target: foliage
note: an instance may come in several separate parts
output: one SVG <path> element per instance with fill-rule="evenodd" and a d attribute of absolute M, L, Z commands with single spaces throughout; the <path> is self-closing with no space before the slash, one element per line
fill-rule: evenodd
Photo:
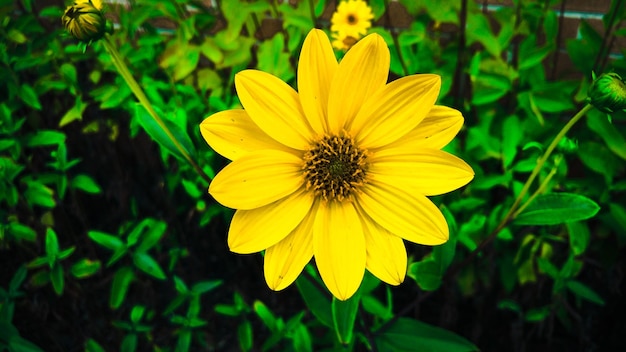
<path fill-rule="evenodd" d="M 622 326 L 607 330 L 608 318 L 625 305 L 618 292 L 625 286 L 621 271 L 626 263 L 626 207 L 622 200 L 626 191 L 626 113 L 590 110 L 552 147 L 553 140 L 584 104 L 593 73 L 614 72 L 626 78 L 626 59 L 614 44 L 626 38 L 624 2 L 615 0 L 601 21 L 580 20 L 577 37 L 564 40 L 559 0 L 519 0 L 484 11 L 480 1 L 369 1 L 375 19 L 369 33 L 380 33 L 391 50 L 390 80 L 413 73 L 437 73 L 443 78 L 439 103 L 460 109 L 465 117 L 465 129 L 447 148 L 467 161 L 477 174 L 474 181 L 460 191 L 434 198 L 449 222 L 451 237 L 446 244 L 432 248 L 408 245 L 410 259 L 406 281 L 400 287 L 389 287 L 368 274 L 356 295 L 344 303 L 331 298 L 311 264 L 292 287 L 276 294 L 266 288 L 259 256 L 237 256 L 226 249 L 226 224 L 233 213 L 207 196 L 208 181 L 225 163 L 201 138 L 198 124 L 212 113 L 240 106 L 233 87 L 235 74 L 246 67 L 270 72 L 296 87 L 297 55 L 307 32 L 315 26 L 328 32 L 335 3 L 326 0 L 280 1 L 225 1 L 217 2 L 136 0 L 127 5 L 105 2 L 105 16 L 115 24 L 113 33 L 87 46 L 64 34 L 60 19 L 64 11 L 61 3 L 0 0 L 0 65 L 0 240 L 0 351 L 134 350 L 344 350 L 469 351 L 550 346 L 555 349 L 616 349 L 625 331 Z M 107 47 L 114 46 L 163 124 L 158 123 L 138 100 Z"/>

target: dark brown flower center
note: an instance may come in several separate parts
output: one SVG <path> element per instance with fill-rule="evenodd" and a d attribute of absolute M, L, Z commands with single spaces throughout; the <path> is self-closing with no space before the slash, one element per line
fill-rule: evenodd
<path fill-rule="evenodd" d="M 353 14 L 349 14 L 347 17 L 347 20 L 348 24 L 353 25 L 355 25 L 358 21 L 357 17 Z"/>
<path fill-rule="evenodd" d="M 327 201 L 332 200 L 342 201 L 348 198 L 364 184 L 367 168 L 367 151 L 360 149 L 349 135 L 344 133 L 339 136 L 331 136 L 327 135 L 313 144 L 303 157 L 304 162 L 303 167 L 307 190 L 313 190 L 317 196 Z"/>

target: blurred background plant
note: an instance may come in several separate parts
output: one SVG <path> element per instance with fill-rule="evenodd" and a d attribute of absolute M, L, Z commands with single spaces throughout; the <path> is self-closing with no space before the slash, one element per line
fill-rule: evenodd
<path fill-rule="evenodd" d="M 560 0 L 470 1 L 369 1 L 373 21 L 366 32 L 382 34 L 392 54 L 390 80 L 413 73 L 436 73 L 443 77 L 439 103 L 462 110 L 466 127 L 448 149 L 472 164 L 477 178 L 464 189 L 435 199 L 442 206 L 451 228 L 451 241 L 433 249 L 409 244 L 410 265 L 406 282 L 396 288 L 382 285 L 368 274 L 355 298 L 343 304 L 330 298 L 312 266 L 286 291 L 272 293 L 264 283 L 261 257 L 230 254 L 226 245 L 227 224 L 232 213 L 209 198 L 204 174 L 210 178 L 226 163 L 203 142 L 197 125 L 209 114 L 239 106 L 233 87 L 234 74 L 244 68 L 258 68 L 295 85 L 297 56 L 306 33 L 315 26 L 329 32 L 337 2 L 328 0 L 278 1 L 104 1 L 104 16 L 113 30 L 108 38 L 155 110 L 202 171 L 185 162 L 134 96 L 101 39 L 86 46 L 65 33 L 60 19 L 68 4 L 61 1 L 1 0 L 0 113 L 0 350 L 16 351 L 197 350 L 317 350 L 321 349 L 396 350 L 619 350 L 626 326 L 616 313 L 625 311 L 626 219 L 625 193 L 626 115 L 617 108 L 608 114 L 592 108 L 555 147 L 519 204 L 526 204 L 511 223 L 502 222 L 538 161 L 563 126 L 584 105 L 593 72 L 626 75 L 626 3 L 621 0 L 588 2 Z"/>

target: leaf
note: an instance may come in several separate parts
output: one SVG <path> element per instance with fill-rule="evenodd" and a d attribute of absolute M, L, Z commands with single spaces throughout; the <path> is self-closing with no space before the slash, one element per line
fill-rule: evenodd
<path fill-rule="evenodd" d="M 59 251 L 59 246 L 57 237 L 55 232 L 51 228 L 47 228 L 46 233 L 46 253 L 49 259 L 49 264 L 51 268 L 56 261 Z"/>
<path fill-rule="evenodd" d="M 83 174 L 79 174 L 73 178 L 70 182 L 70 187 L 79 189 L 87 193 L 94 194 L 98 194 L 102 192 L 100 186 L 96 183 L 94 179 L 87 175 Z"/>
<path fill-rule="evenodd" d="M 330 328 L 334 327 L 331 309 L 331 299 L 321 291 L 318 286 L 314 285 L 306 275 L 301 275 L 296 281 L 296 284 L 305 303 L 308 308 L 313 314 L 319 322 Z"/>
<path fill-rule="evenodd" d="M 73 276 L 80 279 L 89 277 L 95 273 L 100 269 L 101 265 L 100 261 L 98 260 L 93 261 L 84 257 L 83 259 L 73 265 L 70 270 Z"/>
<path fill-rule="evenodd" d="M 186 160 L 181 151 L 177 148 L 175 143 L 168 136 L 163 126 L 159 125 L 146 110 L 141 104 L 135 104 L 135 117 L 140 125 L 150 137 L 173 155 L 182 161 L 187 161 Z M 182 147 L 185 153 L 191 157 L 195 154 L 195 149 L 186 131 L 174 123 L 164 118 L 162 113 L 161 115 L 161 119 L 165 126 Z"/>
<path fill-rule="evenodd" d="M 255 312 L 263 322 L 268 329 L 272 332 L 276 332 L 278 329 L 276 318 L 273 314 L 262 302 L 257 300 L 253 304 L 253 309 Z"/>
<path fill-rule="evenodd" d="M 142 238 L 140 245 L 136 249 L 137 252 L 146 252 L 151 249 L 155 245 L 156 245 L 165 233 L 167 226 L 166 222 L 159 221 L 155 221 L 150 224 L 150 226 L 147 231 Z"/>
<path fill-rule="evenodd" d="M 7 225 L 6 229 L 7 233 L 17 239 L 22 239 L 33 242 L 36 240 L 37 233 L 33 229 L 25 225 L 16 222 L 12 222 Z"/>
<path fill-rule="evenodd" d="M 29 203 L 31 204 L 49 208 L 52 208 L 56 206 L 56 202 L 54 198 L 54 191 L 40 182 L 36 181 L 28 181 L 27 184 L 27 188 L 25 192 L 24 191 L 24 196 Z"/>
<path fill-rule="evenodd" d="M 123 267 L 115 273 L 113 280 L 109 304 L 112 309 L 116 309 L 120 307 L 124 300 L 128 290 L 130 284 L 134 278 L 134 274 L 132 268 L 128 267 Z"/>
<path fill-rule="evenodd" d="M 75 103 L 63 116 L 60 120 L 58 126 L 62 127 L 76 120 L 82 120 L 83 114 L 88 104 L 83 102 L 80 96 L 77 96 Z"/>
<path fill-rule="evenodd" d="M 41 105 L 38 98 L 37 94 L 31 86 L 27 84 L 23 84 L 20 88 L 19 95 L 22 100 L 28 105 L 33 108 L 37 110 L 41 110 Z"/>
<path fill-rule="evenodd" d="M 94 340 L 92 339 L 88 339 L 85 343 L 85 352 L 106 352 L 103 347 Z"/>
<path fill-rule="evenodd" d="M 575 280 L 569 280 L 566 285 L 568 289 L 576 295 L 593 303 L 600 305 L 605 305 L 605 302 L 597 293 L 587 286 L 580 282 Z"/>
<path fill-rule="evenodd" d="M 587 121 L 588 127 L 603 139 L 609 149 L 616 155 L 625 160 L 626 160 L 626 140 L 614 125 L 610 123 L 606 115 L 595 109 L 594 109 L 588 114 Z"/>
<path fill-rule="evenodd" d="M 521 125 L 519 119 L 516 115 L 511 115 L 504 120 L 502 127 L 502 150 L 503 166 L 506 171 L 514 160 L 517 154 L 519 144 L 523 138 L 523 132 L 524 130 Z"/>
<path fill-rule="evenodd" d="M 537 196 L 524 211 L 515 218 L 514 223 L 520 225 L 554 225 L 574 221 L 579 221 L 589 219 L 596 215 L 600 208 L 594 201 L 582 195 L 567 193 L 551 193 Z"/>
<path fill-rule="evenodd" d="M 39 130 L 33 134 L 28 135 L 24 140 L 24 146 L 29 147 L 50 146 L 59 145 L 65 142 L 66 136 L 64 133 L 52 130 Z"/>
<path fill-rule="evenodd" d="M 258 62 L 257 66 L 259 70 L 270 73 L 284 81 L 287 82 L 295 77 L 290 61 L 290 54 L 284 51 L 284 36 L 280 33 L 276 33 L 273 38 L 260 43 L 258 51 Z"/>
<path fill-rule="evenodd" d="M 151 256 L 146 253 L 142 252 L 135 252 L 133 255 L 133 261 L 136 267 L 141 270 L 150 275 L 158 279 L 163 280 L 167 277 L 162 270 L 159 265 Z"/>
<path fill-rule="evenodd" d="M 379 351 L 401 351 L 432 352 L 448 351 L 461 352 L 480 351 L 477 347 L 464 338 L 447 330 L 432 326 L 410 318 L 400 318 L 384 330 L 375 334 L 374 340 Z"/>
<path fill-rule="evenodd" d="M 431 257 L 430 257 L 419 262 L 413 263 L 409 267 L 407 275 L 414 279 L 421 289 L 428 291 L 433 291 L 438 289 L 442 282 L 442 275 L 440 265 Z"/>
<path fill-rule="evenodd" d="M 124 247 L 124 242 L 117 237 L 109 234 L 97 231 L 89 231 L 88 236 L 95 242 L 102 246 L 111 250 L 117 250 Z"/>
<path fill-rule="evenodd" d="M 345 345 L 349 345 L 352 340 L 355 321 L 360 302 L 361 296 L 360 291 L 357 291 L 354 295 L 347 300 L 343 301 L 333 298 L 331 307 L 332 311 L 334 329 L 339 342 Z"/>
<path fill-rule="evenodd" d="M 584 253 L 588 246 L 590 239 L 590 232 L 588 227 L 586 223 L 582 222 L 568 222 L 567 227 L 569 235 L 570 248 L 571 248 L 574 255 L 580 255 Z"/>
<path fill-rule="evenodd" d="M 253 336 L 252 325 L 248 320 L 244 320 L 239 324 L 238 329 L 238 338 L 240 346 L 243 351 L 250 351 L 253 346 Z"/>
<path fill-rule="evenodd" d="M 64 274 L 62 266 L 58 263 L 54 264 L 50 272 L 50 279 L 54 290 L 57 295 L 62 295 L 64 288 Z"/>

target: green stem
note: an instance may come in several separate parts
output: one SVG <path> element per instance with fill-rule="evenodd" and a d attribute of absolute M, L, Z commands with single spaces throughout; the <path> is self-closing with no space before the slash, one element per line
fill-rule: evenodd
<path fill-rule="evenodd" d="M 473 260 L 486 246 L 494 240 L 494 239 L 506 225 L 518 215 L 517 209 L 523 198 L 528 191 L 530 186 L 553 151 L 561 140 L 566 134 L 587 112 L 594 107 L 588 103 L 563 127 L 538 161 L 530 176 L 524 185 L 522 190 L 511 207 L 501 221 L 487 237 L 482 241 L 478 245 L 464 260 L 456 265 L 446 272 L 444 279 L 447 280 L 455 276 L 458 271 Z M 523 207 L 530 203 L 526 202 Z M 536 192 L 530 200 L 537 194 Z"/>
<path fill-rule="evenodd" d="M 532 183 L 538 175 L 547 160 L 553 151 L 566 134 L 587 112 L 593 108 L 593 105 L 588 104 L 580 110 L 561 130 L 553 140 L 537 163 L 536 165 L 513 204 L 497 228 L 498 233 L 510 220 L 514 219 L 513 214 L 517 209 L 526 193 L 527 193 Z"/>
<path fill-rule="evenodd" d="M 554 166 L 550 172 L 534 193 L 527 199 L 525 203 L 520 206 L 510 218 L 514 219 L 540 194 L 544 192 L 553 176 L 555 175 L 559 164 L 560 164 L 561 158 L 559 157 Z"/>
<path fill-rule="evenodd" d="M 134 78 L 118 52 L 109 35 L 107 34 L 104 38 L 103 42 L 107 51 L 111 56 L 113 62 L 116 68 L 138 100 L 157 124 L 159 125 L 173 144 L 185 159 L 200 176 L 208 183 L 210 183 L 210 177 L 198 166 L 180 143 L 174 136 L 167 126 L 154 110 L 147 97 L 137 82 Z"/>

